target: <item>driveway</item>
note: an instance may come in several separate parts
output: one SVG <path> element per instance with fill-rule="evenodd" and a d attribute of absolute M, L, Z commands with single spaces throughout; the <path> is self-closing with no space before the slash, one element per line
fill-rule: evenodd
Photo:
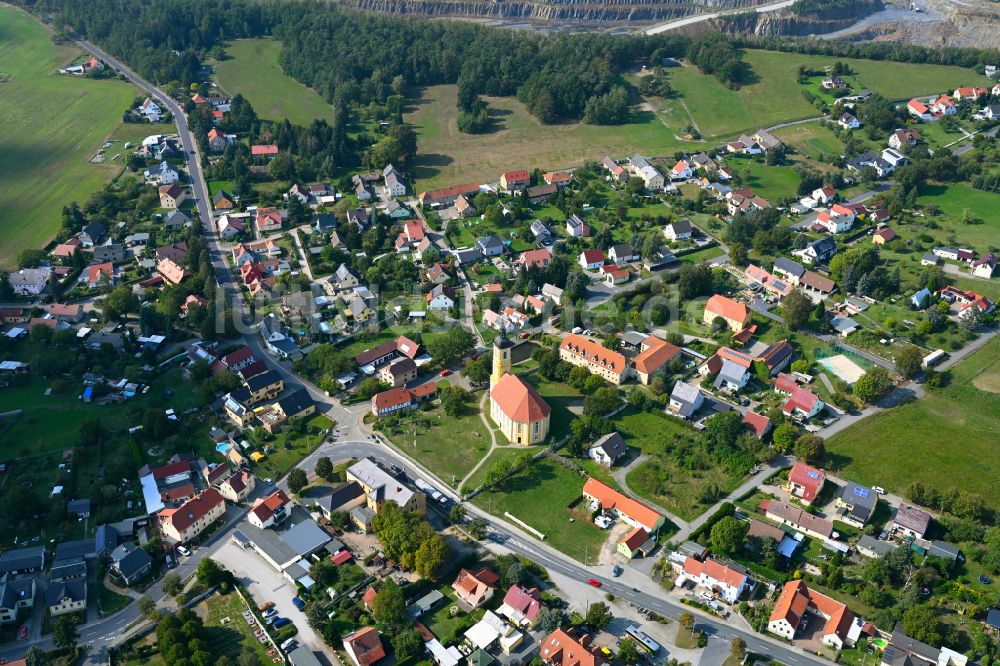
<path fill-rule="evenodd" d="M 256 553 L 252 551 L 245 551 L 228 539 L 211 555 L 215 560 L 224 563 L 247 587 L 255 603 L 259 604 L 269 600 L 273 602 L 281 617 L 289 618 L 298 629 L 297 639 L 299 643 L 319 652 L 323 651 L 324 641 L 308 624 L 305 614 L 295 607 L 292 600 L 297 594 L 295 586 L 279 574 Z"/>

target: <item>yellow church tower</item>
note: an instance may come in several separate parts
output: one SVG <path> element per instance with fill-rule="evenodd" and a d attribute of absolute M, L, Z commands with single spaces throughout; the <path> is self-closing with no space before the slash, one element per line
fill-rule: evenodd
<path fill-rule="evenodd" d="M 490 382 L 491 391 L 505 374 L 510 373 L 512 365 L 511 352 L 513 345 L 503 332 L 501 334 L 495 337 L 493 344 L 492 372 Z"/>

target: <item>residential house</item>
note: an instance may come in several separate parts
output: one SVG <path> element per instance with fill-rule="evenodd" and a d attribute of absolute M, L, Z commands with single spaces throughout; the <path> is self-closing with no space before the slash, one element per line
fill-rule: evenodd
<path fill-rule="evenodd" d="M 386 656 L 386 652 L 377 630 L 369 626 L 349 633 L 343 639 L 343 646 L 355 666 L 370 666 Z"/>
<path fill-rule="evenodd" d="M 923 539 L 927 531 L 930 524 L 931 518 L 930 514 L 910 504 L 903 503 L 898 508 L 895 515 L 892 520 L 891 527 L 893 531 L 897 531 L 907 536 L 911 536 L 918 539 Z"/>
<path fill-rule="evenodd" d="M 686 557 L 683 564 L 683 572 L 686 579 L 694 581 L 698 585 L 709 589 L 716 596 L 729 604 L 735 604 L 751 584 L 751 579 L 742 568 L 737 569 L 734 565 L 727 565 L 717 560 L 711 558 L 701 561 L 691 557 Z"/>
<path fill-rule="evenodd" d="M 704 397 L 698 386 L 697 386 L 678 380 L 673 387 L 666 410 L 668 412 L 685 419 L 689 419 L 700 409 L 704 402 Z"/>
<path fill-rule="evenodd" d="M 623 521 L 634 527 L 642 527 L 651 535 L 656 534 L 665 522 L 665 518 L 650 507 L 619 492 L 590 476 L 583 486 L 582 493 L 583 497 L 593 505 L 605 512 L 610 512 L 616 515 Z"/>
<path fill-rule="evenodd" d="M 36 591 L 36 582 L 34 577 L 12 578 L 8 575 L 0 575 L 0 624 L 9 624 L 15 622 L 22 610 L 32 608 Z"/>
<path fill-rule="evenodd" d="M 126 256 L 126 251 L 124 245 L 120 243 L 116 243 L 109 240 L 103 244 L 95 246 L 93 249 L 92 261 L 99 263 L 111 262 L 111 263 L 123 261 Z"/>
<path fill-rule="evenodd" d="M 838 120 L 838 124 L 843 128 L 853 130 L 861 127 L 860 121 L 853 115 L 849 113 L 844 113 Z"/>
<path fill-rule="evenodd" d="M 873 514 L 876 507 L 878 497 L 876 492 L 870 488 L 853 482 L 847 482 L 836 501 L 837 515 L 842 521 L 860 528 L 864 527 Z"/>
<path fill-rule="evenodd" d="M 164 114 L 162 109 L 152 98 L 147 97 L 143 102 L 136 110 L 137 113 L 151 123 L 159 123 L 162 119 Z"/>
<path fill-rule="evenodd" d="M 270 160 L 274 158 L 278 155 L 279 150 L 277 145 L 269 144 L 256 144 L 251 146 L 251 154 L 253 158 L 261 158 L 265 160 Z"/>
<path fill-rule="evenodd" d="M 620 459 L 628 453 L 628 449 L 621 435 L 617 432 L 613 432 L 601 437 L 588 447 L 588 457 L 593 460 L 606 467 L 611 467 Z"/>
<path fill-rule="evenodd" d="M 530 183 L 530 173 L 525 170 L 516 170 L 503 173 L 500 178 L 499 184 L 502 189 L 511 193 L 517 194 L 524 190 Z"/>
<path fill-rule="evenodd" d="M 390 199 L 385 206 L 384 212 L 391 218 L 395 220 L 404 220 L 410 218 L 412 215 L 410 210 L 406 206 L 396 199 Z"/>
<path fill-rule="evenodd" d="M 802 290 L 808 294 L 817 295 L 824 298 L 833 293 L 836 289 L 836 283 L 832 280 L 812 271 L 806 271 L 800 279 L 799 284 Z"/>
<path fill-rule="evenodd" d="M 373 395 L 370 401 L 372 414 L 378 417 L 387 415 L 403 409 L 409 409 L 416 408 L 417 405 L 413 398 L 412 392 L 404 388 L 396 387 Z"/>
<path fill-rule="evenodd" d="M 368 374 L 372 374 L 376 368 L 387 362 L 400 357 L 406 357 L 412 360 L 416 359 L 422 351 L 422 346 L 403 336 L 379 345 L 357 355 L 354 360 L 360 368 Z M 371 368 L 366 370 L 367 365 Z"/>
<path fill-rule="evenodd" d="M 25 574 L 38 572 L 45 568 L 46 560 L 46 551 L 44 546 L 30 546 L 3 551 L 0 555 L 0 576 Z"/>
<path fill-rule="evenodd" d="M 377 373 L 379 380 L 388 384 L 393 387 L 400 387 L 416 379 L 418 374 L 418 369 L 416 364 L 411 360 L 407 358 L 401 358 L 380 367 Z"/>
<path fill-rule="evenodd" d="M 794 639 L 799 630 L 810 624 L 810 616 L 818 616 L 824 625 L 814 635 L 822 644 L 841 650 L 848 642 L 848 633 L 854 622 L 854 615 L 847 606 L 829 597 L 807 587 L 803 581 L 797 580 L 786 583 L 770 616 L 767 628 L 769 632 L 790 641 Z"/>
<path fill-rule="evenodd" d="M 561 304 L 563 296 L 563 290 L 548 283 L 544 283 L 541 290 L 542 297 L 557 306 Z"/>
<path fill-rule="evenodd" d="M 703 323 L 708 326 L 712 326 L 716 318 L 722 318 L 730 329 L 735 332 L 743 331 L 751 322 L 751 316 L 749 308 L 744 304 L 715 293 L 706 303 L 703 315 Z"/>
<path fill-rule="evenodd" d="M 217 128 L 213 127 L 208 133 L 207 137 L 208 141 L 209 150 L 216 153 L 224 151 L 227 145 L 227 140 L 225 134 Z"/>
<path fill-rule="evenodd" d="M 179 543 L 187 542 L 196 537 L 225 513 L 225 500 L 216 488 L 208 488 L 175 508 L 164 508 L 157 514 L 161 531 L 166 538 Z"/>
<path fill-rule="evenodd" d="M 783 525 L 788 525 L 798 530 L 823 541 L 831 541 L 834 529 L 832 521 L 826 520 L 810 514 L 802 508 L 788 503 L 772 499 L 762 501 L 759 507 L 769 519 Z"/>
<path fill-rule="evenodd" d="M 630 560 L 640 556 L 645 558 L 655 550 L 657 544 L 655 540 L 651 539 L 649 534 L 643 527 L 635 527 L 620 540 L 616 545 L 616 552 Z"/>
<path fill-rule="evenodd" d="M 266 529 L 283 522 L 287 517 L 292 505 L 292 501 L 283 489 L 278 489 L 266 497 L 256 499 L 247 515 L 248 522 L 253 526 L 259 529 Z"/>
<path fill-rule="evenodd" d="M 236 199 L 230 194 L 224 190 L 219 189 L 212 199 L 212 205 L 214 210 L 233 210 L 236 206 Z"/>
<path fill-rule="evenodd" d="M 432 207 L 449 206 L 453 204 L 458 196 L 462 195 L 468 197 L 480 193 L 480 188 L 478 184 L 464 184 L 451 187 L 428 191 L 421 193 L 418 198 L 421 205 L 425 207 Z"/>
<path fill-rule="evenodd" d="M 628 178 L 628 173 L 625 168 L 618 164 L 610 157 L 606 156 L 602 161 L 602 167 L 610 173 L 610 179 L 617 181 L 626 181 Z"/>
<path fill-rule="evenodd" d="M 473 609 L 480 607 L 491 599 L 499 584 L 499 576 L 488 568 L 482 568 L 475 573 L 463 568 L 453 583 L 452 588 L 459 599 Z"/>
<path fill-rule="evenodd" d="M 873 151 L 867 151 L 860 155 L 846 159 L 844 163 L 847 170 L 861 174 L 867 168 L 872 169 L 877 177 L 884 178 L 894 173 L 895 167 Z"/>
<path fill-rule="evenodd" d="M 445 283 L 451 278 L 445 266 L 440 263 L 435 263 L 425 271 L 425 277 L 431 284 L 440 285 Z"/>
<path fill-rule="evenodd" d="M 952 99 L 947 96 L 941 96 L 930 104 L 930 110 L 932 114 L 932 119 L 936 119 L 945 116 L 951 116 L 957 114 L 957 107 Z"/>
<path fill-rule="evenodd" d="M 405 196 L 407 192 L 407 188 L 403 176 L 393 165 L 389 164 L 383 170 L 382 174 L 386 188 L 391 197 Z"/>
<path fill-rule="evenodd" d="M 344 291 L 353 289 L 361 285 L 360 280 L 353 270 L 344 263 L 342 263 L 327 281 L 339 291 Z"/>
<path fill-rule="evenodd" d="M 693 176 L 693 171 L 691 165 L 685 160 L 681 159 L 671 168 L 670 176 L 672 181 L 685 181 L 689 179 Z"/>
<path fill-rule="evenodd" d="M 80 611 L 85 611 L 87 604 L 87 582 L 85 578 L 75 578 L 57 581 L 50 581 L 46 590 L 46 602 L 51 618 Z"/>
<path fill-rule="evenodd" d="M 426 495 L 411 488 L 399 479 L 383 469 L 377 462 L 370 458 L 363 458 L 346 470 L 346 480 L 358 482 L 365 491 L 367 508 L 377 514 L 387 501 L 392 501 L 405 511 L 424 511 Z"/>
<path fill-rule="evenodd" d="M 911 147 L 917 145 L 921 140 L 920 134 L 917 130 L 910 128 L 905 129 L 896 129 L 890 136 L 888 140 L 888 146 L 898 151 L 902 150 L 906 147 Z"/>
<path fill-rule="evenodd" d="M 99 264 L 92 264 L 86 267 L 85 271 L 81 277 L 81 281 L 88 285 L 91 289 L 113 285 L 115 281 L 113 264 L 109 263 L 103 263 Z"/>
<path fill-rule="evenodd" d="M 885 227 L 875 232 L 872 237 L 872 245 L 884 246 L 887 243 L 899 237 L 895 230 Z"/>
<path fill-rule="evenodd" d="M 930 121 L 933 117 L 933 113 L 929 107 L 916 99 L 911 99 L 907 104 L 907 110 L 910 115 L 925 121 Z"/>
<path fill-rule="evenodd" d="M 157 273 L 167 282 L 173 285 L 179 285 L 184 279 L 188 277 L 187 271 L 169 258 L 165 258 L 157 264 Z"/>
<path fill-rule="evenodd" d="M 493 257 L 503 254 L 505 247 L 503 242 L 495 235 L 491 234 L 478 239 L 476 245 L 484 257 Z"/>
<path fill-rule="evenodd" d="M 58 244 L 52 251 L 52 256 L 57 259 L 66 260 L 71 259 L 81 245 L 81 240 L 75 236 L 68 239 L 66 242 Z"/>
<path fill-rule="evenodd" d="M 598 248 L 584 250 L 579 256 L 579 265 L 585 270 L 591 271 L 600 269 L 604 264 L 604 251 Z"/>
<path fill-rule="evenodd" d="M 762 364 L 766 369 L 769 376 L 773 376 L 784 370 L 790 363 L 795 353 L 794 347 L 786 340 L 780 340 L 770 345 L 757 356 L 753 362 Z"/>
<path fill-rule="evenodd" d="M 972 101 L 976 101 L 980 96 L 989 94 L 989 92 L 986 88 L 976 87 L 960 87 L 955 90 L 952 96 L 957 101 L 965 100 Z"/>
<path fill-rule="evenodd" d="M 254 221 L 258 234 L 271 233 L 280 231 L 282 227 L 283 217 L 282 213 L 276 208 L 272 207 L 265 207 L 256 209 Z"/>
<path fill-rule="evenodd" d="M 539 589 L 534 587 L 530 588 L 517 584 L 511 587 L 504 596 L 503 603 L 497 610 L 497 614 L 506 618 L 515 626 L 529 629 L 535 627 L 540 619 L 541 606 Z"/>
<path fill-rule="evenodd" d="M 187 197 L 187 192 L 176 183 L 168 185 L 164 185 L 159 188 L 159 200 L 161 208 L 170 209 L 176 209 Z"/>
<path fill-rule="evenodd" d="M 790 469 L 788 482 L 786 489 L 806 506 L 811 505 L 821 492 L 825 481 L 825 474 L 820 470 L 802 462 L 798 462 Z"/>
<path fill-rule="evenodd" d="M 763 439 L 772 428 L 772 422 L 767 416 L 748 410 L 743 417 L 743 424 L 759 439 Z"/>
<path fill-rule="evenodd" d="M 630 157 L 628 161 L 631 169 L 635 175 L 643 180 L 646 190 L 651 191 L 659 191 L 664 189 L 665 183 L 664 176 L 642 155 L 637 154 Z"/>
<path fill-rule="evenodd" d="M 784 403 L 782 410 L 786 415 L 803 419 L 812 418 L 825 408 L 825 403 L 814 393 L 800 386 L 789 374 L 779 374 L 773 386 L 776 392 L 788 395 L 788 400 Z"/>
<path fill-rule="evenodd" d="M 564 189 L 569 186 L 572 181 L 572 175 L 563 171 L 558 171 L 554 172 L 547 172 L 542 175 L 544 182 L 548 185 L 554 186 L 560 190 Z"/>
<path fill-rule="evenodd" d="M 937 648 L 912 638 L 905 634 L 901 624 L 897 624 L 889 640 L 888 644 L 882 652 L 880 666 L 965 666 L 968 662 L 968 656 L 945 647 Z"/>
<path fill-rule="evenodd" d="M 632 360 L 631 368 L 639 382 L 645 385 L 650 385 L 653 375 L 665 365 L 681 355 L 681 348 L 655 336 L 651 335 L 644 338 L 639 345 L 639 352 Z"/>
<path fill-rule="evenodd" d="M 889 163 L 894 169 L 903 166 L 909 163 L 909 159 L 901 153 L 894 149 L 890 148 L 884 148 L 881 155 L 882 159 Z"/>
<path fill-rule="evenodd" d="M 667 224 L 664 228 L 664 234 L 667 239 L 673 241 L 691 239 L 693 230 L 690 220 L 684 220 L 677 220 Z"/>
<path fill-rule="evenodd" d="M 628 378 L 629 365 L 625 356 L 617 351 L 607 349 L 600 343 L 578 334 L 570 334 L 563 339 L 559 347 L 559 355 L 561 360 L 566 361 L 574 365 L 586 367 L 591 373 L 599 376 L 612 384 L 619 385 Z"/>
<path fill-rule="evenodd" d="M 573 628 L 567 629 L 557 629 L 548 636 L 541 645 L 538 655 L 546 666 L 602 666 L 607 662 L 602 652 L 595 648 L 591 649 L 587 644 L 590 635 L 578 636 Z"/>
<path fill-rule="evenodd" d="M 100 243 L 106 233 L 106 227 L 100 222 L 96 221 L 92 221 L 85 226 L 76 236 L 80 241 L 83 248 L 91 248 Z"/>
<path fill-rule="evenodd" d="M 126 586 L 132 586 L 152 570 L 153 558 L 143 549 L 130 542 L 126 542 L 118 546 L 110 554 L 111 563 L 110 568 L 113 578 Z"/>
<path fill-rule="evenodd" d="M 478 212 L 473 205 L 465 195 L 459 195 L 455 200 L 453 206 L 457 214 L 462 218 L 474 217 Z"/>
<path fill-rule="evenodd" d="M 552 256 L 550 251 L 546 249 L 535 249 L 526 251 L 520 255 L 518 260 L 521 265 L 531 268 L 545 269 L 552 261 Z"/>
<path fill-rule="evenodd" d="M 572 238 L 589 236 L 591 232 L 589 225 L 583 221 L 580 217 L 574 214 L 565 221 L 566 229 L 566 233 Z"/>
<path fill-rule="evenodd" d="M 970 267 L 970 271 L 973 276 L 984 278 L 992 278 L 996 272 L 998 261 L 997 257 L 991 253 L 988 253 L 979 259 L 972 262 Z"/>
<path fill-rule="evenodd" d="M 831 237 L 825 237 L 808 244 L 805 249 L 793 251 L 793 254 L 797 256 L 806 264 L 825 264 L 836 253 L 837 249 L 836 243 Z"/>
<path fill-rule="evenodd" d="M 780 276 L 793 285 L 798 285 L 801 278 L 806 273 L 806 269 L 800 264 L 794 261 L 784 257 L 778 257 L 775 261 L 772 268 L 773 273 Z"/>
<path fill-rule="evenodd" d="M 626 263 L 638 260 L 640 257 L 635 251 L 632 245 L 625 243 L 613 245 L 608 252 L 609 258 L 616 264 L 620 265 Z"/>
<path fill-rule="evenodd" d="M 543 245 L 550 245 L 554 237 L 554 233 L 550 226 L 538 219 L 537 219 L 532 222 L 530 229 L 533 236 L 536 242 Z"/>
<path fill-rule="evenodd" d="M 164 160 L 160 164 L 145 170 L 143 176 L 146 183 L 157 185 L 168 185 L 178 182 L 179 178 L 179 173 L 170 163 Z"/>

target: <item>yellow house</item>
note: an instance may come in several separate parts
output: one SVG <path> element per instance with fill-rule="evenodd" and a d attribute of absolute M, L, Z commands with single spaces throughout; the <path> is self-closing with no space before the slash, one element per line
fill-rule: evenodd
<path fill-rule="evenodd" d="M 549 430 L 551 408 L 531 385 L 510 372 L 512 343 L 503 335 L 499 335 L 494 342 L 490 397 L 490 415 L 505 437 L 512 443 L 528 445 L 540 443 L 546 439 Z"/>
<path fill-rule="evenodd" d="M 744 304 L 717 294 L 709 299 L 705 306 L 703 317 L 703 323 L 707 326 L 712 326 L 716 318 L 722 318 L 733 332 L 740 332 L 750 324 L 751 318 L 749 308 Z"/>

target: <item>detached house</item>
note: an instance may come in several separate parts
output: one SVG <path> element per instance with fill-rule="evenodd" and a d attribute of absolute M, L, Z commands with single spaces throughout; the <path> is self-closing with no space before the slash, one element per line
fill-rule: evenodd
<path fill-rule="evenodd" d="M 485 567 L 474 573 L 466 569 L 460 571 L 452 587 L 459 599 L 472 608 L 477 608 L 491 599 L 498 586 L 499 578 L 494 572 Z"/>
<path fill-rule="evenodd" d="M 499 184 L 502 189 L 512 193 L 518 193 L 524 190 L 530 183 L 530 175 L 528 171 L 524 170 L 515 170 L 503 173 L 500 178 Z"/>
<path fill-rule="evenodd" d="M 584 222 L 581 218 L 574 214 L 566 220 L 566 233 L 571 237 L 584 237 L 590 235 L 591 230 L 588 224 Z"/>
<path fill-rule="evenodd" d="M 804 582 L 799 580 L 786 583 L 770 616 L 767 628 L 769 632 L 788 640 L 793 640 L 800 629 L 811 623 L 811 616 L 816 616 L 822 626 L 814 635 L 823 644 L 840 650 L 848 641 L 848 635 L 855 619 L 854 615 L 847 606 L 827 596 L 808 588 Z"/>
<path fill-rule="evenodd" d="M 710 327 L 716 318 L 722 318 L 730 329 L 735 332 L 743 331 L 751 322 L 751 317 L 749 309 L 746 305 L 733 300 L 721 295 L 715 294 L 707 301 L 703 315 L 703 323 Z"/>
<path fill-rule="evenodd" d="M 507 591 L 502 604 L 497 610 L 497 614 L 507 618 L 513 625 L 524 628 L 532 628 L 539 622 L 541 609 L 540 594 L 538 588 L 526 588 L 520 585 L 514 585 Z"/>
<path fill-rule="evenodd" d="M 728 604 L 735 604 L 750 585 L 750 579 L 746 572 L 726 565 L 714 559 L 707 559 L 703 562 L 691 557 L 686 557 L 683 566 L 684 577 L 695 582 L 696 584 L 709 589 Z"/>
<path fill-rule="evenodd" d="M 789 474 L 789 481 L 786 489 L 808 507 L 813 502 L 822 490 L 825 480 L 825 474 L 820 470 L 798 461 L 792 468 Z"/>
<path fill-rule="evenodd" d="M 621 458 L 628 453 L 628 449 L 621 435 L 617 432 L 613 432 L 603 436 L 594 442 L 588 449 L 588 457 L 593 460 L 606 467 L 611 467 Z"/>
<path fill-rule="evenodd" d="M 221 152 L 225 150 L 227 142 L 225 134 L 216 128 L 213 127 L 208 133 L 207 137 L 209 149 L 213 152 Z"/>
<path fill-rule="evenodd" d="M 158 515 L 161 531 L 166 538 L 178 543 L 184 543 L 196 537 L 225 513 L 225 501 L 217 489 L 209 488 L 196 495 L 176 508 L 163 508 Z"/>

